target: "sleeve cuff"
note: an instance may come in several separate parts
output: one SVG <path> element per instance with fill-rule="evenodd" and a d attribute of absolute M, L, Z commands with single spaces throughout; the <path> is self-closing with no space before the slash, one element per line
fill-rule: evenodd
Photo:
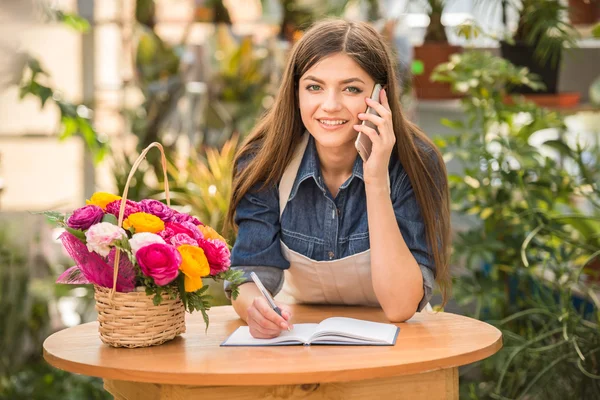
<path fill-rule="evenodd" d="M 419 263 L 419 269 L 420 267 L 423 277 L 423 297 L 418 305 L 417 312 L 419 312 L 423 310 L 429 302 L 433 294 L 433 290 L 435 282 L 434 272 L 429 268 Z"/>
<path fill-rule="evenodd" d="M 283 286 L 284 278 L 284 271 L 281 269 L 276 267 L 262 266 L 244 266 L 240 267 L 233 267 L 234 270 L 241 270 L 244 272 L 242 285 L 251 281 L 250 274 L 251 272 L 255 272 L 265 287 L 271 294 L 273 297 L 277 295 Z M 224 288 L 227 299 L 231 299 L 231 285 L 229 281 L 224 281 Z"/>

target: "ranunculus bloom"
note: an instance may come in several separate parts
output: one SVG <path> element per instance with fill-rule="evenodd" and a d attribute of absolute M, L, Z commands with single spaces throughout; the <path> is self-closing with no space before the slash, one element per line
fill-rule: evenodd
<path fill-rule="evenodd" d="M 178 275 L 179 268 L 182 261 L 182 256 L 174 246 L 158 243 L 154 243 L 140 248 L 137 252 L 136 259 L 143 273 L 148 276 L 154 279 L 157 286 L 164 286 L 173 281 Z"/>
<path fill-rule="evenodd" d="M 153 233 L 147 232 L 140 232 L 142 233 L 137 233 L 133 235 L 131 239 L 129 239 L 129 243 L 133 253 L 135 256 L 139 249 L 143 247 L 151 244 L 156 243 L 166 244 L 164 240 L 158 235 Z"/>
<path fill-rule="evenodd" d="M 141 211 L 139 204 L 135 202 L 127 199 L 124 212 L 124 219 L 127 219 L 131 214 L 136 213 Z M 118 218 L 122 199 L 120 200 L 114 201 L 106 205 L 106 212 L 113 215 Z"/>
<path fill-rule="evenodd" d="M 101 222 L 91 226 L 85 233 L 87 249 L 104 257 L 108 256 L 110 252 L 110 247 L 115 240 L 119 240 L 126 237 L 126 232 L 121 228 L 108 222 Z"/>
<path fill-rule="evenodd" d="M 68 227 L 75 229 L 81 230 L 85 230 L 89 228 L 93 225 L 99 223 L 103 219 L 104 213 L 100 207 L 96 205 L 87 205 L 75 210 L 73 213 L 68 219 L 66 223 Z"/>
<path fill-rule="evenodd" d="M 163 203 L 157 200 L 148 199 L 144 199 L 139 202 L 139 206 L 143 212 L 156 216 L 165 222 L 170 221 L 173 216 L 175 211 Z"/>
<path fill-rule="evenodd" d="M 153 215 L 147 213 L 141 212 L 130 214 L 130 216 L 123 222 L 123 227 L 126 229 L 133 227 L 136 233 L 144 232 L 157 233 L 165 229 L 165 225 L 163 221 L 159 218 Z"/>
<path fill-rule="evenodd" d="M 207 225 L 203 225 L 198 227 L 201 232 L 202 232 L 204 239 L 214 239 L 222 241 L 224 243 L 226 243 L 226 240 L 214 230 L 214 229 Z"/>
<path fill-rule="evenodd" d="M 197 241 L 188 235 L 184 233 L 180 233 L 175 235 L 170 239 L 170 243 L 176 247 L 187 244 L 187 245 L 191 245 L 195 246 L 198 244 Z"/>
<path fill-rule="evenodd" d="M 86 205 L 96 205 L 105 210 L 107 205 L 112 202 L 116 200 L 120 200 L 122 198 L 119 196 L 117 196 L 110 193 L 102 192 L 95 192 L 90 199 L 91 200 L 86 200 Z"/>
<path fill-rule="evenodd" d="M 230 252 L 226 244 L 219 240 L 215 239 L 199 239 L 198 244 L 203 250 L 208 261 L 211 275 L 215 275 L 228 269 L 230 265 Z"/>
<path fill-rule="evenodd" d="M 195 225 L 203 225 L 202 222 L 195 217 L 185 213 L 181 213 L 175 212 L 175 213 L 171 219 L 171 222 L 179 223 L 184 222 L 190 222 L 194 224 Z"/>
<path fill-rule="evenodd" d="M 180 223 L 180 225 L 187 229 L 193 234 L 190 236 L 197 240 L 203 238 L 204 236 L 202 232 L 200 231 L 199 227 L 195 225 L 191 222 L 187 222 L 185 221 Z"/>
<path fill-rule="evenodd" d="M 201 278 L 210 274 L 210 268 L 204 252 L 201 248 L 190 245 L 182 245 L 177 248 L 182 257 L 182 262 L 179 269 L 184 273 L 184 286 L 186 292 L 193 292 L 202 288 L 203 284 Z"/>
<path fill-rule="evenodd" d="M 185 226 L 179 223 L 167 222 L 163 231 L 159 233 L 162 238 L 167 242 L 170 242 L 171 238 L 176 235 L 182 233 L 194 238 L 198 235 L 194 233 L 194 229 L 197 230 L 196 226 L 192 225 L 193 229 L 189 226 Z"/>

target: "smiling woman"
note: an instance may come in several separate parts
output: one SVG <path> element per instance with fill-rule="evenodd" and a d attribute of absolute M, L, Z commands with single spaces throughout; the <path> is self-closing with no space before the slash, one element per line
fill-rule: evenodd
<path fill-rule="evenodd" d="M 248 275 L 254 271 L 272 294 L 283 293 L 301 303 L 364 305 L 381 307 L 390 321 L 404 321 L 423 308 L 430 298 L 436 280 L 446 301 L 448 284 L 449 212 L 447 176 L 442 156 L 430 140 L 402 115 L 396 69 L 391 52 L 380 35 L 366 23 L 327 19 L 315 25 L 297 42 L 291 53 L 275 103 L 259 122 L 237 155 L 231 203 L 227 221 L 229 227 L 238 229 L 237 241 L 232 251 L 232 267 L 243 269 L 250 282 L 243 284 L 233 306 L 255 337 L 274 337 L 291 325 L 290 308 L 279 302 L 282 312 L 279 316 L 268 305 Z M 359 131 L 372 141 L 371 157 L 364 164 L 353 145 Z M 369 98 L 376 83 L 383 87 L 378 102 Z M 378 115 L 364 113 L 369 105 Z M 363 121 L 370 121 L 377 129 L 366 126 Z"/>

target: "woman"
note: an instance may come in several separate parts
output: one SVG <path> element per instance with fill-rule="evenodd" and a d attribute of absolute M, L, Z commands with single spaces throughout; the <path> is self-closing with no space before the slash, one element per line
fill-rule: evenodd
<path fill-rule="evenodd" d="M 450 281 L 448 269 L 449 241 L 449 201 L 446 171 L 441 155 L 432 142 L 415 126 L 404 118 L 399 101 L 400 94 L 392 54 L 380 35 L 368 24 L 341 20 L 327 20 L 312 26 L 292 49 L 275 103 L 259 122 L 237 154 L 231 202 L 226 224 L 239 230 L 232 254 L 232 267 L 243 269 L 246 277 L 254 270 L 273 296 L 282 291 L 297 302 L 380 306 L 390 322 L 404 321 L 425 306 L 430 299 L 435 279 L 441 287 L 444 303 Z M 233 302 L 234 309 L 247 323 L 254 338 L 272 338 L 291 326 L 290 308 L 280 303 L 282 318 L 271 309 L 252 281 L 240 286 L 239 296 Z M 373 143 L 371 156 L 364 164 L 354 146 L 358 131 L 366 134 Z M 384 87 L 378 103 L 368 98 L 377 82 Z M 365 120 L 373 121 L 379 132 L 360 124 Z M 373 107 L 379 116 L 364 114 L 367 106 Z"/>

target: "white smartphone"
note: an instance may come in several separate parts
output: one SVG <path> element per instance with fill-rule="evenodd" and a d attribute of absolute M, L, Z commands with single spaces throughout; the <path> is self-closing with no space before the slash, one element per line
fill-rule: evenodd
<path fill-rule="evenodd" d="M 363 163 L 367 161 L 371 153 L 372 149 L 372 143 L 368 136 L 359 131 L 357 138 L 355 142 L 355 146 L 359 154 L 363 160 Z M 373 100 L 379 102 L 379 97 L 382 86 L 377 83 L 374 87 L 373 91 L 370 97 Z M 376 126 L 370 121 L 364 120 L 361 124 L 375 129 L 379 133 Z M 371 107 L 367 107 L 366 112 L 367 113 L 375 115 L 378 115 L 376 111 Z"/>

